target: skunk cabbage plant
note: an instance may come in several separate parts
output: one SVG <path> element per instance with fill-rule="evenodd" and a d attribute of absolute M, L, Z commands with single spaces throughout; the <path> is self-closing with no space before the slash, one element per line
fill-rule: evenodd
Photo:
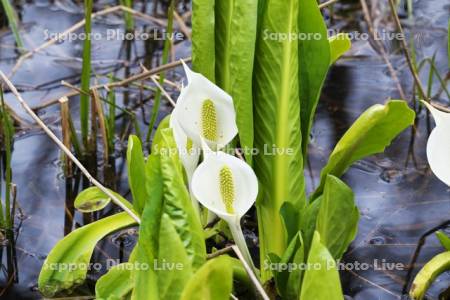
<path fill-rule="evenodd" d="M 353 163 L 374 154 L 383 152 L 396 136 L 413 123 L 415 114 L 404 101 L 394 100 L 372 106 L 361 114 L 337 143 L 321 173 L 319 186 L 307 196 L 304 174 L 304 162 L 307 158 L 310 133 L 322 87 L 329 68 L 351 45 L 345 33 L 328 39 L 326 26 L 316 0 L 250 0 L 228 1 L 193 0 L 192 31 L 193 71 L 183 62 L 188 84 L 181 89 L 174 112 L 160 123 L 152 140 L 151 153 L 145 158 L 139 137 L 130 135 L 127 152 L 127 169 L 132 202 L 120 197 L 121 201 L 141 218 L 137 243 L 128 259 L 110 270 L 97 281 L 96 299 L 174 300 L 185 299 L 256 299 L 254 284 L 263 299 L 273 298 L 309 300 L 342 300 L 343 294 L 336 265 L 357 234 L 359 213 L 352 190 L 340 178 Z M 78 228 L 58 242 L 47 258 L 39 278 L 39 289 L 45 296 L 52 297 L 72 290 L 86 279 L 87 272 L 55 269 L 48 266 L 71 263 L 84 265 L 90 263 L 96 243 L 114 232 L 137 224 L 123 212 Z M 102 211 L 110 205 L 109 198 L 96 188 L 90 188 L 80 193 L 75 203 L 80 212 Z M 260 262 L 254 264 L 239 222 L 254 204 L 258 220 L 254 222 Z M 206 208 L 228 223 L 228 228 L 221 222 L 202 225 L 197 210 L 196 198 Z M 220 249 L 232 240 L 236 243 L 246 263 L 242 263 Z M 441 119 L 433 134 L 443 141 L 440 125 L 449 127 Z M 443 179 L 448 180 L 449 173 L 435 168 Z M 299 34 L 317 37 L 313 39 L 295 39 Z M 225 146 L 237 146 L 232 152 L 221 152 Z M 242 150 L 245 160 L 233 156 Z M 300 265 L 321 266 L 317 268 L 299 268 Z M 434 112 L 436 119 L 444 117 Z"/>

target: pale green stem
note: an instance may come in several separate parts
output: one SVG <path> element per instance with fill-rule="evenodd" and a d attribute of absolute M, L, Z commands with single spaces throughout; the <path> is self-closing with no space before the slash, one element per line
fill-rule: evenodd
<path fill-rule="evenodd" d="M 240 221 L 238 217 L 234 222 L 230 220 L 228 222 L 229 227 L 234 240 L 237 246 L 242 253 L 246 262 L 250 265 L 255 275 L 258 274 L 257 270 L 254 264 L 250 254 L 240 225 Z"/>

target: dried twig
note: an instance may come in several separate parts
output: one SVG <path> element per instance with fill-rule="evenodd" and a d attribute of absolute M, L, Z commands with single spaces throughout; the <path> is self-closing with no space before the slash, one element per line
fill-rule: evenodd
<path fill-rule="evenodd" d="M 243 265 L 251 280 L 260 294 L 261 296 L 264 300 L 268 300 L 270 299 L 256 276 L 253 272 L 251 267 L 248 264 L 244 258 L 242 253 L 236 245 L 231 246 L 231 247 L 241 261 Z"/>
<path fill-rule="evenodd" d="M 395 70 L 390 61 L 384 45 L 376 38 L 375 31 L 366 0 L 360 0 L 365 20 L 368 26 L 368 29 L 371 36 L 388 68 L 390 74 L 395 84 L 401 98 L 406 100 L 406 95 L 400 83 L 400 81 Z"/>
<path fill-rule="evenodd" d="M 156 76 L 152 76 L 150 77 L 153 82 L 158 88 L 170 103 L 174 108 L 176 104 L 175 102 L 171 97 L 160 84 L 156 78 L 154 77 Z"/>
<path fill-rule="evenodd" d="M 401 39 L 400 44 L 406 58 L 408 66 L 413 76 L 416 85 L 419 91 L 419 93 L 423 100 L 427 101 L 428 103 L 430 100 L 426 95 L 426 94 L 416 69 L 415 65 L 414 65 L 405 40 L 405 34 L 402 27 L 401 23 L 396 10 L 396 5 L 393 0 L 389 0 L 389 3 L 391 10 L 392 15 L 396 24 L 398 30 L 401 34 L 403 38 Z"/>
<path fill-rule="evenodd" d="M 63 32 L 58 34 L 53 38 L 44 43 L 32 50 L 20 56 L 12 70 L 9 75 L 10 78 L 16 73 L 25 60 L 29 58 L 35 54 L 56 43 L 58 39 L 62 39 L 71 33 L 83 27 L 85 23 L 85 18 L 70 27 Z M 140 18 L 157 24 L 163 26 L 167 23 L 163 21 L 151 16 L 121 5 L 117 5 L 119 6 L 110 7 L 92 14 L 91 19 L 101 16 L 113 13 L 119 11 L 127 12 L 135 16 Z"/>
<path fill-rule="evenodd" d="M 91 86 L 91 90 L 95 89 L 99 90 L 100 89 L 110 89 L 127 85 L 135 81 L 139 81 L 147 78 L 151 76 L 159 73 L 176 67 L 181 65 L 181 61 L 179 60 L 163 65 L 159 66 L 150 70 L 137 74 L 123 80 L 109 83 L 96 85 Z M 52 99 L 32 108 L 34 111 L 39 110 L 47 107 L 57 103 L 59 98 L 64 97 L 69 97 L 74 96 L 79 94 L 79 89 L 72 86 L 69 86 L 76 91 L 72 91 L 60 96 L 56 99 Z M 192 61 L 190 57 L 182 59 L 186 62 Z"/>
<path fill-rule="evenodd" d="M 339 1 L 340 0 L 329 0 L 329 1 L 319 4 L 319 8 L 322 9 Z"/>
<path fill-rule="evenodd" d="M 126 212 L 139 224 L 141 219 L 130 209 L 124 204 L 112 193 L 93 177 L 81 163 L 72 153 L 56 136 L 43 122 L 35 113 L 24 100 L 20 94 L 4 73 L 0 70 L 0 76 L 20 103 L 24 109 L 36 122 L 45 132 L 72 161 L 75 164 L 91 183 L 97 187 L 109 197 L 110 197 L 113 202 L 120 207 Z"/>

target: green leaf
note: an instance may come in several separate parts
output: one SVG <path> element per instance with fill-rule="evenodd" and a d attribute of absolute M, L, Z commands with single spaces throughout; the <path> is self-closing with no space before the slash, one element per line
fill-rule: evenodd
<path fill-rule="evenodd" d="M 437 231 L 436 234 L 436 235 L 439 240 L 441 244 L 446 250 L 450 251 L 450 238 L 445 234 L 441 231 Z"/>
<path fill-rule="evenodd" d="M 357 232 L 359 216 L 359 212 L 354 202 L 354 195 L 351 189 L 343 182 L 339 179 L 331 175 L 328 175 L 326 181 L 317 220 L 317 230 L 321 237 L 321 241 L 327 248 L 335 259 L 339 260 L 355 237 Z"/>
<path fill-rule="evenodd" d="M 91 187 L 84 190 L 78 194 L 74 202 L 74 207 L 81 212 L 86 213 L 97 211 L 102 209 L 112 200 L 106 194 L 97 187 Z M 133 205 L 117 193 L 111 190 L 108 191 L 113 194 L 119 200 L 129 209 L 133 209 Z"/>
<path fill-rule="evenodd" d="M 271 259 L 271 263 L 279 267 L 279 269 L 271 270 L 274 276 L 277 289 L 283 299 L 298 299 L 298 293 L 300 289 L 302 269 L 293 267 L 295 266 L 299 266 L 299 263 L 303 263 L 304 257 L 304 247 L 302 238 L 299 231 L 292 240 L 281 258 L 277 258 L 274 254 L 270 255 Z"/>
<path fill-rule="evenodd" d="M 54 248 L 52 249 L 44 263 L 39 276 L 38 283 L 39 289 L 44 296 L 50 297 L 63 290 L 69 289 L 76 285 L 80 284 L 85 280 L 88 266 L 94 249 L 97 242 L 108 234 L 118 230 L 135 224 L 134 219 L 124 212 L 117 214 L 100 220 L 75 230 L 58 242 Z"/>
<path fill-rule="evenodd" d="M 313 121 L 322 86 L 329 68 L 330 54 L 330 48 L 327 36 L 327 29 L 316 0 L 303 0 L 299 2 L 298 16 L 299 32 L 315 38 L 310 38 L 300 39 L 298 52 L 299 60 L 299 96 L 301 107 L 300 111 L 301 115 L 302 148 L 304 156 L 306 155 L 309 136 Z"/>
<path fill-rule="evenodd" d="M 340 282 L 339 274 L 333 258 L 325 246 L 321 242 L 319 233 L 315 232 L 312 243 L 311 249 L 308 256 L 307 266 L 309 266 L 305 272 L 301 292 L 300 300 L 308 300 L 312 299 L 317 300 L 342 300 L 344 299 Z"/>
<path fill-rule="evenodd" d="M 164 211 L 171 219 L 185 247 L 194 270 L 198 269 L 206 261 L 206 248 L 203 235 L 203 230 L 198 216 L 194 208 L 186 185 L 184 181 L 183 170 L 176 145 L 173 135 L 172 129 L 166 129 L 162 131 L 162 136 L 161 147 L 164 149 L 161 152 L 161 170 L 164 194 Z"/>
<path fill-rule="evenodd" d="M 332 64 L 338 60 L 341 56 L 351 48 L 351 41 L 349 35 L 345 33 L 340 33 L 330 38 L 329 39 L 330 48 L 331 52 L 330 59 L 330 64 Z"/>
<path fill-rule="evenodd" d="M 322 196 L 321 196 L 311 203 L 301 212 L 300 217 L 300 227 L 302 234 L 303 241 L 304 243 L 305 253 L 309 253 L 309 251 L 316 228 L 318 214 L 321 206 Z"/>
<path fill-rule="evenodd" d="M 235 107 L 237 115 L 237 123 L 239 130 L 240 143 L 245 152 L 243 153 L 250 153 L 253 146 L 253 114 L 252 91 L 252 82 L 254 58 L 257 29 L 257 14 L 258 0 L 240 0 L 238 1 L 217 1 L 215 6 L 216 24 L 215 33 L 216 63 L 216 83 L 233 97 Z M 251 163 L 251 154 L 245 156 L 248 162 Z"/>
<path fill-rule="evenodd" d="M 133 204 L 136 211 L 141 214 L 143 210 L 148 197 L 146 190 L 145 162 L 141 144 L 140 139 L 136 136 L 130 135 L 128 140 L 127 157 L 128 179 L 133 198 Z"/>
<path fill-rule="evenodd" d="M 383 105 L 378 104 L 371 107 L 364 112 L 353 124 L 340 140 L 337 144 L 330 156 L 327 164 L 323 169 L 321 173 L 321 181 L 319 186 L 311 198 L 314 199 L 321 194 L 324 186 L 327 175 L 330 174 L 339 177 L 345 172 L 352 163 L 363 158 L 374 154 L 383 152 L 395 137 L 414 122 L 415 115 L 414 111 L 410 109 L 405 101 L 397 100 L 392 100 Z"/>
<path fill-rule="evenodd" d="M 220 256 L 220 257 L 210 260 L 199 269 L 191 278 L 184 289 L 181 298 L 183 300 L 228 300 L 232 291 L 233 279 L 233 270 L 230 262 L 231 258 L 224 256 Z"/>
<path fill-rule="evenodd" d="M 255 148 L 261 152 L 254 157 L 254 168 L 263 188 L 261 198 L 257 201 L 260 242 L 260 256 L 262 264 L 268 253 L 274 253 L 280 256 L 284 253 L 287 243 L 282 220 L 280 214 L 280 208 L 285 201 L 292 202 L 295 207 L 303 207 L 305 202 L 304 191 L 304 178 L 302 172 L 303 166 L 301 146 L 300 113 L 298 71 L 298 42 L 287 39 L 281 41 L 269 38 L 271 34 L 279 33 L 287 34 L 298 31 L 298 1 L 292 0 L 276 0 L 265 2 L 260 27 L 261 32 L 258 37 L 254 73 L 254 108 Z M 268 280 L 271 272 L 262 271 L 262 281 Z M 280 152 L 273 153 L 272 148 L 277 148 Z"/>
<path fill-rule="evenodd" d="M 142 268 L 136 269 L 133 273 L 135 287 L 133 291 L 132 298 L 138 300 L 145 299 L 151 294 L 154 299 L 159 299 L 157 276 L 153 268 L 153 262 L 158 258 L 161 220 L 163 207 L 163 192 L 160 161 L 160 156 L 154 153 L 148 157 L 146 165 L 146 174 L 147 176 L 146 187 L 149 197 L 148 201 L 145 206 L 142 216 L 142 222 L 139 229 L 139 239 L 135 249 L 135 260 L 138 265 L 150 264 L 150 268 L 144 269 Z"/>
<path fill-rule="evenodd" d="M 159 247 L 159 255 L 155 272 L 158 278 L 158 287 L 160 299 L 168 300 L 175 299 L 180 299 L 183 288 L 192 276 L 193 272 L 190 259 L 186 250 L 184 244 L 170 218 L 167 214 L 163 214 L 161 221 Z"/>
<path fill-rule="evenodd" d="M 133 267 L 134 267 L 133 263 L 122 263 L 113 267 L 104 275 L 96 282 L 95 289 L 96 299 L 101 300 L 105 299 L 112 300 L 129 299 L 134 285 L 133 281 L 131 277 Z"/>
<path fill-rule="evenodd" d="M 167 115 L 159 124 L 156 130 L 152 141 L 151 152 L 154 153 L 158 153 L 160 149 L 159 149 L 161 145 L 160 145 L 162 137 L 162 130 L 163 130 L 170 127 L 170 122 L 171 114 L 169 115 Z"/>
<path fill-rule="evenodd" d="M 409 295 L 411 299 L 418 300 L 422 300 L 424 297 L 426 292 L 435 279 L 441 274 L 446 271 L 450 270 L 450 251 L 447 251 L 434 256 L 431 260 L 427 262 L 415 277 L 410 290 Z"/>
<path fill-rule="evenodd" d="M 214 10 L 215 0 L 192 0 L 192 54 L 193 70 L 202 74 L 214 83 L 215 81 L 215 14 Z"/>

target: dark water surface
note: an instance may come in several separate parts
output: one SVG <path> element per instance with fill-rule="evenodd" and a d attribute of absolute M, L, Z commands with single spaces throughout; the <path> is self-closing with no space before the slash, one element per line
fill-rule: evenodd
<path fill-rule="evenodd" d="M 433 235 L 429 237 L 419 253 L 417 263 L 409 265 L 421 236 L 430 229 L 450 219 L 450 189 L 433 176 L 428 168 L 424 149 L 428 133 L 425 111 L 418 114 L 418 123 L 415 135 L 408 128 L 385 153 L 356 163 L 343 178 L 354 190 L 361 217 L 358 236 L 344 258 L 344 262 L 357 262 L 370 264 L 370 269 L 343 271 L 342 276 L 345 294 L 354 299 L 368 300 L 377 299 L 400 299 L 410 267 L 414 268 L 413 275 L 428 260 L 443 249 Z M 67 185 L 61 167 L 60 153 L 56 147 L 42 132 L 30 124 L 30 128 L 16 134 L 12 164 L 14 180 L 18 187 L 18 198 L 23 214 L 17 242 L 17 255 L 20 281 L 11 287 L 0 299 L 41 299 L 36 289 L 38 274 L 43 261 L 56 242 L 64 236 L 65 212 Z M 355 41 L 352 51 L 335 65 L 329 75 L 318 110 L 310 147 L 312 172 L 310 187 L 317 182 L 320 171 L 337 141 L 360 113 L 372 105 L 398 95 L 384 63 L 367 41 Z M 57 97 L 68 90 L 59 86 L 62 79 L 79 86 L 80 61 L 82 46 L 81 42 L 65 43 L 54 46 L 26 61 L 12 79 L 28 103 L 33 106 Z M 447 44 L 446 31 L 450 7 L 448 2 L 439 0 L 425 1 L 414 1 L 415 22 L 406 28 L 414 28 L 418 59 L 435 55 L 442 75 L 447 72 Z M 52 33 L 61 32 L 83 18 L 81 9 L 69 1 L 58 1 L 52 4 L 45 1 L 36 1 L 23 5 L 21 12 L 26 45 L 30 50 L 44 42 L 46 28 Z M 93 68 L 101 83 L 105 81 L 103 75 L 115 70 L 120 78 L 124 73 L 123 64 L 131 57 L 131 73 L 140 70 L 133 60 L 138 57 L 152 57 L 151 49 L 161 49 L 157 41 L 153 44 L 136 43 L 127 54 L 121 41 L 100 41 L 93 44 Z M 96 248 L 107 250 L 95 252 L 97 260 L 124 255 L 132 248 L 135 232 L 129 229 L 109 237 Z M 391 60 L 407 94 L 411 94 L 411 76 L 404 60 L 395 44 L 388 44 Z M 12 34 L 1 34 L 0 67 L 5 73 L 12 69 L 17 54 L 6 45 L 14 45 Z M 118 173 L 115 188 L 124 194 L 128 193 L 123 154 L 126 143 L 118 138 L 116 145 L 116 169 Z M 118 15 L 102 18 L 95 22 L 94 31 L 103 32 L 108 29 L 120 29 L 124 27 Z M 41 118 L 59 133 L 59 109 L 54 106 L 40 111 Z M 450 285 L 450 273 L 444 273 L 429 291 L 430 299 L 438 299 L 438 295 Z M 406 270 L 375 270 L 376 259 L 380 263 L 402 263 Z M 182 42 L 176 46 L 176 57 L 190 56 L 190 43 Z M 118 92 L 118 104 L 131 106 L 138 101 L 137 93 L 131 93 L 128 101 Z M 25 121 L 30 119 L 15 102 L 11 94 L 6 94 L 7 101 Z M 150 104 L 146 104 L 144 110 L 137 110 L 139 122 L 144 129 L 144 119 L 148 119 Z M 359 29 L 364 26 L 360 15 L 348 28 Z M 81 215 L 76 213 L 74 217 L 75 224 L 84 224 Z M 85 296 L 90 294 L 87 285 L 80 289 Z M 170 78 L 176 82 L 181 76 L 173 72 Z M 76 98 L 71 102 L 73 110 L 77 109 L 78 102 Z M 166 106 L 161 111 L 161 116 L 167 114 L 170 108 Z M 445 104 L 449 103 L 444 93 L 440 99 Z M 424 72 L 422 80 L 426 82 L 428 72 Z M 414 140 L 413 153 L 410 147 L 412 136 Z M 119 125 L 127 124 L 126 120 L 118 120 Z M 437 92 L 440 88 L 435 84 L 432 91 Z M 342 21 L 338 20 L 335 26 L 342 27 Z M 94 278 L 100 273 L 93 272 L 90 277 Z"/>

